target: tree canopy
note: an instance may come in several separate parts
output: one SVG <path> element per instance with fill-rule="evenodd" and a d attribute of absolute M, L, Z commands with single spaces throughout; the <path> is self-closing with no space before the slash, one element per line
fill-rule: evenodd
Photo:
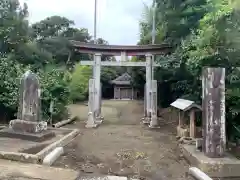
<path fill-rule="evenodd" d="M 156 68 L 155 78 L 159 81 L 159 97 L 161 107 L 167 107 L 169 103 L 179 97 L 183 97 L 194 100 L 201 104 L 201 76 L 202 68 L 206 66 L 213 67 L 226 67 L 226 110 L 228 131 L 234 123 L 240 126 L 238 119 L 240 111 L 239 102 L 240 104 L 239 77 L 239 59 L 240 55 L 239 48 L 240 38 L 240 27 L 239 20 L 240 14 L 239 7 L 239 1 L 235 0 L 190 0 L 186 1 L 178 0 L 156 0 L 156 43 L 169 43 L 175 48 L 174 52 L 170 57 L 156 58 L 158 61 L 174 58 L 179 62 L 174 66 L 169 62 L 166 67 Z M 140 23 L 140 37 L 139 44 L 151 44 L 152 18 L 153 7 L 146 6 L 143 13 L 143 17 Z M 138 78 L 138 74 L 134 75 Z"/>
<path fill-rule="evenodd" d="M 84 42 L 94 42 L 86 28 L 76 28 L 73 21 L 57 15 L 49 17 L 30 25 L 28 21 L 28 7 L 26 3 L 21 6 L 18 0 L 0 0 L 0 78 L 0 118 L 4 120 L 8 120 L 15 117 L 18 106 L 18 101 L 19 81 L 22 75 L 28 68 L 39 75 L 42 91 L 42 111 L 44 119 L 48 121 L 49 115 L 49 107 L 52 100 L 54 103 L 54 109 L 53 120 L 60 120 L 67 116 L 66 105 L 72 102 L 82 100 L 86 100 L 88 93 L 88 81 L 92 72 L 91 67 L 84 67 L 77 65 L 80 60 L 92 60 L 92 55 L 76 53 L 69 44 L 69 40 L 74 40 Z M 102 77 L 104 85 L 109 87 L 109 78 L 114 77 L 119 73 L 115 69 L 103 68 L 103 73 Z M 97 44 L 109 44 L 106 40 L 101 38 L 97 39 Z M 114 60 L 114 57 L 104 56 L 101 60 Z"/>

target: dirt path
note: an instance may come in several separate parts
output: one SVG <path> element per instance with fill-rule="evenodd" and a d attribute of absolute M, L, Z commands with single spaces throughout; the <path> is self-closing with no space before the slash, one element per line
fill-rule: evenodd
<path fill-rule="evenodd" d="M 86 119 L 87 111 L 87 107 L 83 105 L 72 105 L 70 108 L 73 114 L 78 115 L 81 121 L 67 126 L 77 128 L 81 129 L 81 134 L 71 143 L 67 146 L 65 155 L 60 158 L 54 165 L 55 166 L 66 167 L 82 171 L 83 174 L 92 174 L 97 175 L 104 174 L 119 175 L 147 179 L 164 179 L 173 180 L 187 179 L 184 174 L 188 169 L 188 165 L 181 156 L 177 146 L 174 133 L 175 127 L 168 125 L 162 125 L 159 130 L 150 130 L 139 123 L 143 113 L 143 103 L 136 101 L 110 101 L 103 101 L 103 109 L 102 111 L 105 118 L 104 124 L 102 124 L 98 129 L 85 129 L 83 119 Z"/>

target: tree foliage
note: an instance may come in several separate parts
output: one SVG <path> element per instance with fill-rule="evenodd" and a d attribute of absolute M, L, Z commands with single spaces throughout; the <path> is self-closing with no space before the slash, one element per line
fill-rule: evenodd
<path fill-rule="evenodd" d="M 91 77 L 92 73 L 92 69 L 90 67 L 86 66 L 77 65 L 76 64 L 75 69 L 72 75 L 72 79 L 70 85 L 71 96 L 69 97 L 75 102 L 85 100 L 88 93 L 88 82 Z"/>
<path fill-rule="evenodd" d="M 86 54 L 80 54 L 74 51 L 70 45 L 68 40 L 74 40 L 84 42 L 92 42 L 92 39 L 86 28 L 78 28 L 74 27 L 74 21 L 70 20 L 65 17 L 57 16 L 52 16 L 30 25 L 28 21 L 28 8 L 26 3 L 21 6 L 18 0 L 0 0 L 0 93 L 0 120 L 8 120 L 15 118 L 18 106 L 19 88 L 19 81 L 24 72 L 29 69 L 38 74 L 41 86 L 41 94 L 42 114 L 44 119 L 48 120 L 50 117 L 49 107 L 51 102 L 54 102 L 54 111 L 52 115 L 54 121 L 58 121 L 67 117 L 66 106 L 73 101 L 86 100 L 88 93 L 88 80 L 91 76 L 92 72 L 91 68 L 75 65 L 81 60 L 91 60 L 93 57 Z M 103 81 L 107 84 L 109 74 L 108 69 L 103 77 Z M 97 41 L 98 44 L 109 44 L 104 39 L 100 38 Z M 114 60 L 114 57 L 104 56 L 102 60 Z M 114 76 L 116 72 L 109 70 Z"/>
<path fill-rule="evenodd" d="M 156 43 L 166 42 L 174 46 L 175 52 L 170 56 L 178 60 L 178 66 L 173 66 L 169 62 L 166 67 L 158 68 L 155 73 L 155 77 L 159 80 L 161 89 L 159 94 L 160 98 L 161 106 L 169 106 L 169 99 L 173 100 L 179 97 L 185 97 L 201 103 L 201 74 L 202 68 L 206 66 L 215 67 L 226 67 L 226 110 L 228 129 L 229 135 L 234 133 L 230 131 L 232 123 L 240 125 L 238 120 L 240 109 L 239 105 L 240 101 L 239 80 L 239 59 L 240 55 L 239 48 L 240 39 L 239 2 L 236 0 L 195 0 L 182 1 L 174 0 L 157 0 L 157 13 L 156 20 L 157 28 Z M 145 9 L 143 20 L 140 22 L 141 36 L 139 44 L 151 43 L 151 35 L 152 22 L 151 18 L 152 6 Z M 170 58 L 166 56 L 165 60 Z"/>

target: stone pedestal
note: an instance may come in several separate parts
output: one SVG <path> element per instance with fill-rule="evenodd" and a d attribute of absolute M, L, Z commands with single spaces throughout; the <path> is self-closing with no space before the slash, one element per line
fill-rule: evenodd
<path fill-rule="evenodd" d="M 224 179 L 238 179 L 240 176 L 240 170 L 239 172 L 240 166 L 240 160 L 233 156 L 233 155 L 227 153 L 226 152 L 225 157 L 219 158 L 211 158 L 207 157 L 204 153 L 198 150 L 198 152 L 196 149 L 194 145 L 190 145 L 184 144 L 180 146 L 181 150 L 184 157 L 190 163 L 192 167 L 196 167 L 198 168 L 208 175 L 213 178 L 219 179 L 223 178 Z"/>
<path fill-rule="evenodd" d="M 16 119 L 18 120 L 11 120 L 9 124 L 9 129 L 10 127 L 13 131 L 25 133 L 37 133 L 42 132 L 47 130 L 47 122 L 42 122 L 44 121 L 38 122 L 33 122 L 24 120 L 20 120 Z"/>
<path fill-rule="evenodd" d="M 11 120 L 9 124 L 9 128 L 2 129 L 0 132 L 0 136 L 3 137 L 15 138 L 19 139 L 32 141 L 39 142 L 46 140 L 55 136 L 55 133 L 52 132 L 47 130 L 47 122 L 42 122 L 44 121 L 38 122 L 34 122 L 22 120 L 17 120 Z"/>

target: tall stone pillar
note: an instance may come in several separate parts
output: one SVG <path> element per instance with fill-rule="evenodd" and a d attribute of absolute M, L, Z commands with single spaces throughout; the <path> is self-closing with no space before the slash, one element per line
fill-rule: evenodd
<path fill-rule="evenodd" d="M 150 54 L 146 54 L 146 95 L 145 93 L 146 97 L 146 112 L 147 110 L 146 115 L 146 121 L 149 121 L 150 123 L 151 113 L 151 94 L 152 84 L 151 86 L 152 82 L 152 55 Z"/>
<path fill-rule="evenodd" d="M 149 127 L 154 128 L 158 127 L 159 125 L 158 126 L 157 111 L 157 82 L 156 80 L 152 80 L 152 84 L 151 99 L 151 119 Z"/>
<path fill-rule="evenodd" d="M 225 68 L 204 68 L 202 75 L 202 86 L 203 92 L 202 96 L 203 100 L 202 106 L 203 112 L 202 116 L 203 122 L 203 150 L 206 156 L 213 158 L 223 157 L 225 152 L 226 146 L 225 120 Z"/>
<path fill-rule="evenodd" d="M 147 105 L 146 100 L 146 84 L 145 82 L 144 89 L 144 117 L 147 117 L 147 106 L 146 103 Z"/>
<path fill-rule="evenodd" d="M 97 119 L 100 119 L 101 115 L 100 113 L 101 113 L 101 84 L 100 77 L 101 79 L 101 54 L 95 54 L 94 57 L 94 66 L 95 74 L 94 72 L 95 78 L 94 76 L 95 82 L 95 92 L 96 90 L 95 95 L 95 117 L 97 117 Z"/>
<path fill-rule="evenodd" d="M 101 124 L 103 122 L 101 121 L 105 118 L 102 117 L 101 109 L 102 105 L 102 83 L 100 83 L 100 90 L 99 103 L 99 107 L 98 118 L 97 116 L 98 120 L 98 122 L 99 120 Z"/>
<path fill-rule="evenodd" d="M 88 128 L 92 128 L 97 127 L 97 124 L 94 122 L 96 121 L 95 114 L 95 87 L 94 88 L 95 83 L 95 79 L 89 79 L 89 95 L 88 106 L 89 110 L 88 115 L 88 119 L 85 127 Z"/>

